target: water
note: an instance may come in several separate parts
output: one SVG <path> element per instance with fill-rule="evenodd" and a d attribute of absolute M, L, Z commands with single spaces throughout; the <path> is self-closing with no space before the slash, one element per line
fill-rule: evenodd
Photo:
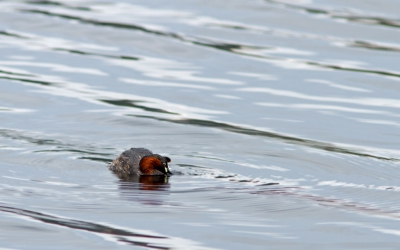
<path fill-rule="evenodd" d="M 0 8 L 0 249 L 9 249 L 253 249 L 398 249 L 400 241 L 400 151 L 398 147 L 400 119 L 399 108 L 400 2 L 391 0 L 370 1 L 308 0 L 154 1 L 0 1 Z M 165 181 L 152 182 L 145 179 L 120 179 L 106 167 L 119 153 L 131 147 L 145 147 L 172 159 L 171 167 L 175 175 Z"/>

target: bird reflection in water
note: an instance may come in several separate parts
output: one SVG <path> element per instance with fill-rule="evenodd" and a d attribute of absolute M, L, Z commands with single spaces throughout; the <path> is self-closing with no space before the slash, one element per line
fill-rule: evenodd
<path fill-rule="evenodd" d="M 168 182 L 168 177 L 164 175 L 126 175 L 118 173 L 116 174 L 120 179 L 120 188 L 123 190 L 156 190 L 165 191 L 169 190 L 170 185 Z"/>
<path fill-rule="evenodd" d="M 135 202 L 139 202 L 146 205 L 151 205 L 156 206 L 165 205 L 166 201 L 166 195 L 169 195 L 169 191 L 170 185 L 168 182 L 168 177 L 163 175 L 154 176 L 140 175 L 128 175 L 116 174 L 120 179 L 119 183 L 119 187 L 120 193 L 123 199 Z"/>

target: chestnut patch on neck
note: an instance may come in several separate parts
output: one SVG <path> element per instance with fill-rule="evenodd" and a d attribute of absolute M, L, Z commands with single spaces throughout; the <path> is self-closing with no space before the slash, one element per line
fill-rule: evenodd
<path fill-rule="evenodd" d="M 162 167 L 163 165 L 163 163 L 157 158 L 153 156 L 145 156 L 140 162 L 140 168 L 141 172 L 145 175 L 158 175 L 159 170 L 157 170 L 157 167 Z"/>

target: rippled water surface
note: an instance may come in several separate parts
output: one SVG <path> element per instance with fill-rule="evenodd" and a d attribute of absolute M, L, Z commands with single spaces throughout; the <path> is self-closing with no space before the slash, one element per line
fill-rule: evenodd
<path fill-rule="evenodd" d="M 27 1 L 0 1 L 0 249 L 7 249 L 305 249 L 398 249 L 400 244 L 400 67 L 400 2 L 393 0 L 270 0 L 156 1 L 134 0 Z M 132 147 L 145 147 L 171 158 L 171 168 L 175 175 L 166 180 L 120 179 L 106 167 L 120 152 Z"/>

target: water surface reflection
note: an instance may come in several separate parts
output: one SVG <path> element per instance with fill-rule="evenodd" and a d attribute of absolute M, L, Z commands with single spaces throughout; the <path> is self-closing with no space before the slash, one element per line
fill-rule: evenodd
<path fill-rule="evenodd" d="M 126 175 L 119 173 L 114 174 L 117 175 L 120 180 L 120 189 L 125 191 L 132 190 L 155 190 L 168 191 L 170 187 L 169 178 L 169 177 L 163 175 L 161 176 L 150 176 Z"/>
<path fill-rule="evenodd" d="M 370 1 L 305 0 L 227 1 L 159 1 L 57 0 L 51 1 L 0 1 L 0 226 L 1 249 L 44 249 L 67 241 L 70 249 L 130 249 L 134 247 L 165 249 L 272 249 L 294 249 L 325 248 L 327 242 L 332 249 L 377 248 L 396 249 L 400 242 L 398 227 L 400 192 L 399 107 L 400 91 L 398 61 L 400 35 L 398 11 L 400 4 L 390 0 Z M 170 178 L 159 176 L 122 176 L 111 174 L 106 165 L 120 152 L 132 147 L 146 147 L 172 156 L 174 175 Z"/>

